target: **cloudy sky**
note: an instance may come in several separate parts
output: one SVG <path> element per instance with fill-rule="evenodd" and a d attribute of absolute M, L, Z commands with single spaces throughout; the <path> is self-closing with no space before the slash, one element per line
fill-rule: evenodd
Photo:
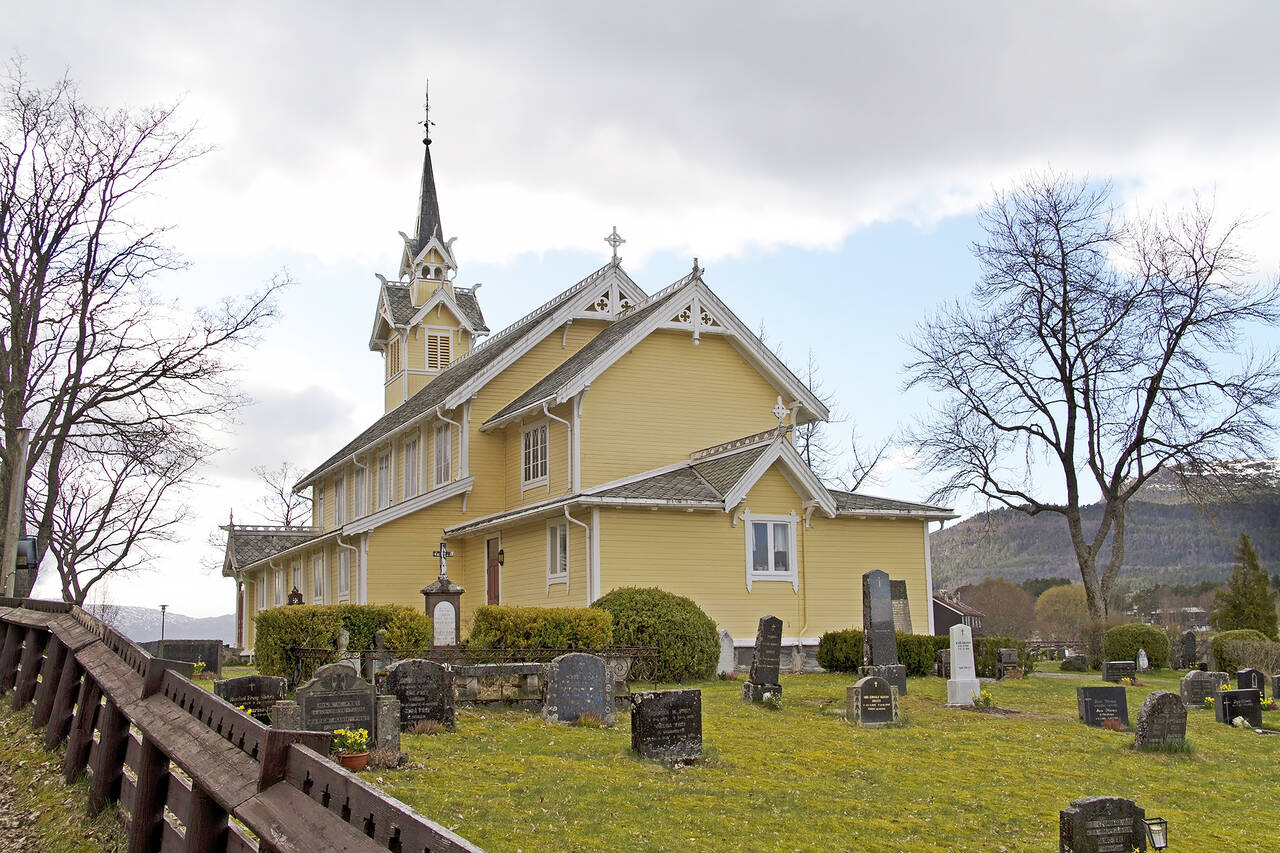
<path fill-rule="evenodd" d="M 168 552 L 155 571 L 111 582 L 110 598 L 208 616 L 233 609 L 232 583 L 207 570 L 209 533 L 235 506 L 237 521 L 252 521 L 257 491 L 250 468 L 287 460 L 309 469 L 381 413 L 381 360 L 367 349 L 379 271 L 395 277 L 400 230 L 412 230 L 421 156 L 420 128 L 424 80 L 430 79 L 436 173 L 446 234 L 457 237 L 461 284 L 479 282 L 488 324 L 497 330 L 596 268 L 609 254 L 601 239 L 615 224 L 626 240 L 623 265 L 650 292 L 680 277 L 698 256 L 711 287 L 798 366 L 812 351 L 838 404 L 868 440 L 886 436 L 928 407 L 922 395 L 901 393 L 904 337 L 932 306 L 965 295 L 974 280 L 975 207 L 1031 169 L 1048 167 L 1112 180 L 1123 202 L 1140 209 L 1182 205 L 1197 192 L 1212 194 L 1219 211 L 1255 219 L 1246 239 L 1262 276 L 1280 271 L 1280 67 L 1274 45 L 1280 10 L 1267 3 L 879 4 L 821 3 L 521 4 L 331 3 L 5 3 L 0 44 L 41 85 L 69 72 L 89 100 L 112 107 L 182 100 L 180 114 L 214 150 L 163 185 L 147 210 L 156 221 L 174 223 L 173 239 L 192 267 L 156 283 L 189 306 L 257 288 L 283 266 L 298 282 L 282 299 L 282 318 L 242 360 L 244 389 L 254 398 L 189 500 L 197 512 L 187 543 Z M 929 492 L 899 448 L 874 492 L 916 500 Z"/>

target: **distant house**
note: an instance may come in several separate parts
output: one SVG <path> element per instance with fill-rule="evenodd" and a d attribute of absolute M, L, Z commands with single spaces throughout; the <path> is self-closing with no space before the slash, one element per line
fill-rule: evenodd
<path fill-rule="evenodd" d="M 982 612 L 962 602 L 955 596 L 940 590 L 932 599 L 934 630 L 937 635 L 947 634 L 953 625 L 965 624 L 970 627 L 974 635 L 980 635 L 982 627 Z"/>

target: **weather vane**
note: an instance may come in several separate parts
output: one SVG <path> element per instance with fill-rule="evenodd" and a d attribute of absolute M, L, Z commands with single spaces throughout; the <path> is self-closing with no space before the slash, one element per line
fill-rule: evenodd
<path fill-rule="evenodd" d="M 429 129 L 434 123 L 429 120 L 429 80 L 424 86 L 424 120 L 420 123 L 424 128 L 423 145 L 429 145 L 431 141 L 429 134 Z"/>

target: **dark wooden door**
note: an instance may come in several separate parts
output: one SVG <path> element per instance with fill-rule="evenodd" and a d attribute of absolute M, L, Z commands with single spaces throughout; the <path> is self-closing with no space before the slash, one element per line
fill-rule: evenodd
<path fill-rule="evenodd" d="M 486 540 L 487 593 L 485 602 L 490 605 L 498 605 L 500 598 L 500 568 L 498 555 L 500 548 L 500 539 L 494 538 Z"/>

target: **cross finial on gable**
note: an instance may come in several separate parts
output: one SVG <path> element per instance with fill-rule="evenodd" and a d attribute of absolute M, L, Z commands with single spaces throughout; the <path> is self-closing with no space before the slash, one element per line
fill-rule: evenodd
<path fill-rule="evenodd" d="M 615 224 L 612 229 L 612 233 L 603 239 L 612 247 L 612 262 L 615 264 L 619 262 L 620 258 L 618 254 L 618 247 L 627 241 L 619 235 Z"/>
<path fill-rule="evenodd" d="M 778 429 L 782 428 L 784 420 L 789 413 L 789 409 L 784 405 L 780 396 L 778 396 L 776 404 L 770 411 L 778 420 Z"/>

